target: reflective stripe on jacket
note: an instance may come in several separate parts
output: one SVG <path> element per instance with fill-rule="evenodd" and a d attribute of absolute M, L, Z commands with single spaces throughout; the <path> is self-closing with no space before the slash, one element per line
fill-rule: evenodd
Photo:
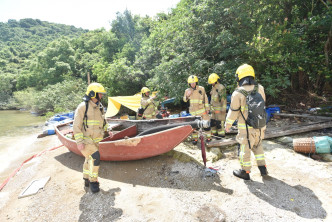
<path fill-rule="evenodd" d="M 226 112 L 226 107 L 227 103 L 226 98 L 226 91 L 225 87 L 221 84 L 220 83 L 216 83 L 212 88 L 211 93 L 211 110 L 217 113 L 220 112 Z"/>
<path fill-rule="evenodd" d="M 236 110 L 240 108 L 245 118 L 247 119 L 248 115 L 248 107 L 246 103 L 246 97 L 241 93 L 236 90 L 232 93 L 230 108 L 227 114 L 225 126 L 226 125 L 227 128 L 230 128 L 235 120 L 238 120 L 238 135 L 246 135 L 246 124 L 239 110 L 235 111 Z M 254 85 L 246 85 L 238 88 L 239 90 L 243 89 L 247 91 L 251 91 L 254 89 Z M 265 102 L 266 99 L 265 94 L 263 86 L 259 85 L 258 86 L 258 91 L 262 96 Z M 264 137 L 264 132 L 266 128 L 266 126 L 261 129 L 262 131 L 262 140 Z M 249 132 L 250 134 L 250 130 L 256 130 L 249 126 L 248 127 Z"/>
<path fill-rule="evenodd" d="M 145 96 L 142 96 L 141 102 L 141 106 L 144 110 L 146 107 L 146 109 L 143 114 L 143 117 L 148 118 L 156 118 L 157 106 L 153 100 L 149 95 L 149 97 Z"/>
<path fill-rule="evenodd" d="M 190 88 L 186 89 L 183 99 L 184 102 L 190 101 L 190 105 L 189 110 L 190 114 L 194 116 L 202 116 L 202 115 L 207 113 L 210 109 L 210 107 L 208 101 L 208 100 L 204 87 L 197 85 L 195 89 Z M 187 99 L 186 95 L 186 92 L 189 90 L 193 91 L 192 92 L 191 94 Z"/>
<path fill-rule="evenodd" d="M 107 129 L 108 125 L 105 120 L 104 122 L 105 116 L 104 109 L 102 105 L 98 105 L 90 100 L 88 103 L 87 120 L 83 122 L 86 106 L 85 102 L 80 103 L 77 108 L 75 112 L 73 127 L 73 131 L 75 139 L 78 144 L 82 143 L 85 144 L 91 144 L 100 142 L 103 139 L 104 133 Z M 85 129 L 83 124 L 86 124 Z"/>

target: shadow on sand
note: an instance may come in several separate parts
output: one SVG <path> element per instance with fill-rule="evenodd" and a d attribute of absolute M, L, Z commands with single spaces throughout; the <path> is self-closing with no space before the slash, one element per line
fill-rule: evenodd
<path fill-rule="evenodd" d="M 115 193 L 121 191 L 120 187 L 107 191 L 101 190 L 100 192 L 95 194 L 88 192 L 82 196 L 79 207 L 80 211 L 82 212 L 80 216 L 78 221 L 82 222 L 87 221 L 115 221 L 120 218 L 123 213 L 123 210 L 118 208 L 114 208 L 115 202 Z"/>
<path fill-rule="evenodd" d="M 167 155 L 162 155 L 140 160 L 119 162 L 101 161 L 99 173 L 99 177 L 115 181 L 131 184 L 134 186 L 138 185 L 145 186 L 165 188 L 181 189 L 185 190 L 204 191 L 216 190 L 217 191 L 229 194 L 229 195 L 233 194 L 233 190 L 222 187 L 220 179 L 218 175 L 212 176 L 207 176 L 204 172 L 204 166 L 186 154 L 182 153 L 179 155 L 187 155 L 187 159 L 192 161 L 185 163 L 179 161 L 174 158 Z M 68 168 L 81 172 L 84 158 L 71 152 L 67 152 L 55 157 L 55 159 Z"/>
<path fill-rule="evenodd" d="M 322 219 L 326 218 L 327 214 L 323 207 L 321 202 L 313 192 L 313 191 L 307 188 L 300 185 L 291 186 L 282 181 L 272 177 L 268 176 L 265 178 L 263 178 L 263 183 L 255 181 L 245 181 L 246 184 L 251 192 L 259 198 L 267 202 L 273 206 L 282 209 L 296 213 L 300 217 L 311 219 L 317 218 Z"/>

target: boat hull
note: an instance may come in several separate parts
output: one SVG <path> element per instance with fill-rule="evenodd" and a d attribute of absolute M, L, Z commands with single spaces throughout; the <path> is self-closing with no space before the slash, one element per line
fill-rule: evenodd
<path fill-rule="evenodd" d="M 159 155 L 167 152 L 171 150 L 179 144 L 184 140 L 192 133 L 193 129 L 190 125 L 184 125 L 147 135 L 142 136 L 130 137 L 126 137 L 126 131 L 132 135 L 132 126 L 124 130 L 119 132 L 122 139 L 113 140 L 106 138 L 99 143 L 99 149 L 101 160 L 112 161 L 122 161 L 135 160 L 147 158 Z M 79 155 L 83 156 L 81 152 L 78 150 L 76 142 L 70 138 L 66 137 L 61 129 L 65 124 L 55 127 L 56 133 L 60 141 L 71 151 Z M 117 134 L 113 135 L 117 137 Z"/>

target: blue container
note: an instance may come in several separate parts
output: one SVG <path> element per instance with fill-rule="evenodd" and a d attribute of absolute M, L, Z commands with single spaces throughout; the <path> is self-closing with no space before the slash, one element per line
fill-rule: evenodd
<path fill-rule="evenodd" d="M 267 118 L 267 122 L 269 121 L 272 116 L 273 118 L 273 113 L 280 113 L 281 111 L 280 107 L 268 107 L 266 108 Z"/>
<path fill-rule="evenodd" d="M 226 96 L 227 102 L 228 103 L 232 102 L 231 101 L 231 95 L 228 95 Z"/>
<path fill-rule="evenodd" d="M 316 153 L 331 153 L 332 151 L 332 138 L 327 136 L 322 136 L 320 137 L 313 137 L 313 138 L 315 142 Z"/>
<path fill-rule="evenodd" d="M 52 117 L 50 121 L 61 121 L 61 117 L 59 116 L 54 116 L 53 119 Z"/>
<path fill-rule="evenodd" d="M 170 115 L 169 118 L 177 118 L 181 116 L 178 114 L 172 114 L 174 115 Z"/>
<path fill-rule="evenodd" d="M 191 114 L 186 112 L 187 111 L 181 111 L 180 114 L 181 117 L 191 116 Z"/>
<path fill-rule="evenodd" d="M 54 135 L 55 134 L 55 130 L 53 129 L 48 129 L 47 132 L 48 135 Z"/>
<path fill-rule="evenodd" d="M 52 117 L 49 121 L 62 121 L 68 119 L 73 119 L 74 117 L 74 112 L 68 112 L 70 113 L 58 114 Z"/>
<path fill-rule="evenodd" d="M 69 114 L 68 112 L 68 117 L 72 119 L 74 118 L 74 112 L 70 112 Z"/>

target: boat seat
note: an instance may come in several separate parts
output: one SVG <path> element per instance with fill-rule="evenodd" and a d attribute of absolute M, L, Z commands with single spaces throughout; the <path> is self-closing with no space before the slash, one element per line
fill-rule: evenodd
<path fill-rule="evenodd" d="M 60 133 L 64 135 L 64 136 L 70 133 L 73 133 L 73 129 L 69 128 L 67 129 L 61 130 Z"/>
<path fill-rule="evenodd" d="M 126 137 L 133 137 L 137 135 L 137 126 L 135 125 L 133 125 L 127 128 L 117 132 L 116 134 L 114 131 L 114 134 L 112 138 L 107 137 L 100 142 L 112 141 L 122 139 Z"/>

